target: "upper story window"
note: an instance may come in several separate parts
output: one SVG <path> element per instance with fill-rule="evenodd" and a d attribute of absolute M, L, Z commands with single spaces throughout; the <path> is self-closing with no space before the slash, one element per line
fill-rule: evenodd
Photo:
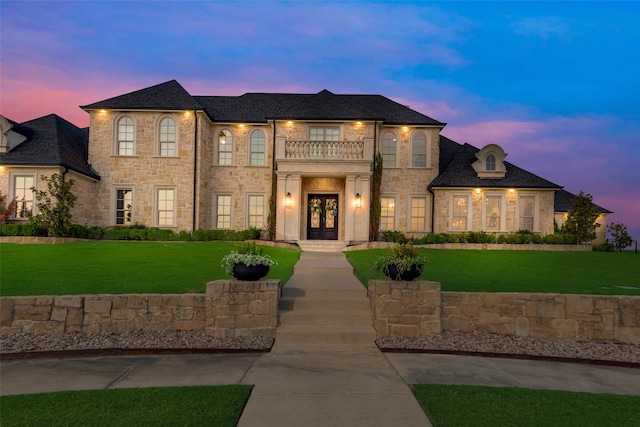
<path fill-rule="evenodd" d="M 309 139 L 312 141 L 340 141 L 340 131 L 339 127 L 321 127 L 313 126 L 309 128 Z"/>
<path fill-rule="evenodd" d="M 411 144 L 411 154 L 412 158 L 411 165 L 413 167 L 426 167 L 427 151 L 427 140 L 425 132 L 416 132 L 412 135 Z"/>
<path fill-rule="evenodd" d="M 392 132 L 389 131 L 384 133 L 382 141 L 382 151 L 383 163 L 384 167 L 389 167 L 391 168 L 396 167 L 396 159 L 397 139 L 396 135 Z"/>
<path fill-rule="evenodd" d="M 263 131 L 259 130 L 256 130 L 251 133 L 250 138 L 250 165 L 255 166 L 261 166 L 265 164 L 265 135 Z"/>
<path fill-rule="evenodd" d="M 160 156 L 176 156 L 176 128 L 175 121 L 169 117 L 165 117 L 160 121 L 159 138 L 160 143 L 159 150 Z"/>
<path fill-rule="evenodd" d="M 489 154 L 486 158 L 486 171 L 495 171 L 496 167 L 496 160 L 494 155 L 493 154 Z"/>
<path fill-rule="evenodd" d="M 218 138 L 218 165 L 232 165 L 233 155 L 233 134 L 229 129 L 224 129 L 219 132 Z"/>
<path fill-rule="evenodd" d="M 130 156 L 134 155 L 134 125 L 133 121 L 130 117 L 126 116 L 118 119 L 117 132 L 117 155 Z"/>

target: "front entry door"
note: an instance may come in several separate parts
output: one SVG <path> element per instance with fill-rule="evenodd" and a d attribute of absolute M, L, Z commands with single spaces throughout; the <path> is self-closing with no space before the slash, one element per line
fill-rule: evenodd
<path fill-rule="evenodd" d="M 338 194 L 310 194 L 308 197 L 307 222 L 307 240 L 338 240 Z"/>

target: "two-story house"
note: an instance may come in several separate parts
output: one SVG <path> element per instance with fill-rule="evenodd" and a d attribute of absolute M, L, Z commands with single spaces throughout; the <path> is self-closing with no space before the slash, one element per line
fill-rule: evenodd
<path fill-rule="evenodd" d="M 73 172 L 81 183 L 76 220 L 86 225 L 111 226 L 139 224 L 178 230 L 267 228 L 270 217 L 275 219 L 275 240 L 297 242 L 304 240 L 338 240 L 347 243 L 368 241 L 372 178 L 378 152 L 382 158 L 380 230 L 398 230 L 412 236 L 470 231 L 504 233 L 527 229 L 543 235 L 554 233 L 554 219 L 561 221 L 571 195 L 555 184 L 505 161 L 506 153 L 495 143 L 479 149 L 467 144 L 460 144 L 440 135 L 445 124 L 379 95 L 338 95 L 325 90 L 315 94 L 249 93 L 239 96 L 193 96 L 175 80 L 80 107 L 90 114 L 89 134 L 54 115 L 21 124 L 9 122 L 3 128 L 3 140 L 9 141 L 0 157 L 0 189 L 8 195 L 25 201 L 27 209 L 34 204 L 27 187 L 38 184 L 38 175 L 56 170 Z M 40 149 L 44 146 L 76 147 L 74 162 L 64 161 Z M 45 119 L 58 123 L 58 137 L 37 127 Z M 601 208 L 603 224 L 609 211 Z M 604 240 L 604 227 L 600 227 L 599 240 Z M 39 154 L 27 157 L 25 149 Z M 45 159 L 53 169 L 43 169 Z"/>

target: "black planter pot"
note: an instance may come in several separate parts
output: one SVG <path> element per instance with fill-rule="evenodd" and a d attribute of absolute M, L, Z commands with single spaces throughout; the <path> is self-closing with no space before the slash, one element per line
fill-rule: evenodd
<path fill-rule="evenodd" d="M 234 265 L 232 273 L 233 277 L 239 280 L 248 281 L 255 281 L 260 279 L 264 277 L 269 273 L 270 267 L 265 265 L 254 265 L 248 266 L 242 263 L 239 263 Z"/>
<path fill-rule="evenodd" d="M 421 273 L 417 265 L 412 265 L 410 269 L 403 272 L 402 274 L 398 275 L 398 270 L 396 264 L 390 264 L 388 267 L 388 272 L 387 277 L 393 280 L 404 281 L 411 281 L 419 277 Z"/>

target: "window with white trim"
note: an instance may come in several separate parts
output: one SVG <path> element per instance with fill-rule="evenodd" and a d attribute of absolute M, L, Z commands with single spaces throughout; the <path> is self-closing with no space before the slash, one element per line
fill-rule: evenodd
<path fill-rule="evenodd" d="M 165 117 L 160 121 L 159 130 L 159 143 L 160 141 L 159 152 L 160 156 L 176 156 L 176 128 L 175 121 L 169 117 Z"/>
<path fill-rule="evenodd" d="M 496 169 L 496 159 L 494 155 L 493 154 L 489 154 L 486 158 L 486 165 L 485 170 L 488 171 L 495 171 Z"/>
<path fill-rule="evenodd" d="M 485 198 L 485 231 L 497 231 L 501 229 L 502 209 L 502 196 L 498 195 L 487 195 Z"/>
<path fill-rule="evenodd" d="M 383 166 L 386 168 L 391 168 L 396 167 L 396 161 L 397 139 L 396 135 L 392 131 L 388 131 L 383 134 L 381 152 L 382 150 Z"/>
<path fill-rule="evenodd" d="M 134 155 L 134 124 L 132 119 L 127 116 L 123 116 L 118 121 L 117 130 L 117 155 L 128 156 Z"/>
<path fill-rule="evenodd" d="M 427 167 L 427 138 L 425 132 L 416 132 L 412 135 L 411 150 L 411 154 L 412 158 L 411 165 L 413 167 Z"/>
<path fill-rule="evenodd" d="M 426 230 L 426 197 L 411 197 L 410 214 L 410 229 L 414 231 L 422 231 Z"/>
<path fill-rule="evenodd" d="M 465 195 L 454 195 L 452 199 L 452 230 L 459 231 L 463 231 L 468 229 L 469 221 L 469 196 Z"/>
<path fill-rule="evenodd" d="M 116 189 L 116 207 L 115 211 L 116 215 L 116 225 L 132 225 L 132 206 L 133 202 L 132 197 L 132 191 L 131 187 L 126 189 Z"/>
<path fill-rule="evenodd" d="M 229 129 L 224 129 L 219 132 L 218 138 L 218 165 L 232 165 L 233 157 L 233 134 Z"/>
<path fill-rule="evenodd" d="M 380 231 L 389 231 L 395 229 L 395 197 L 380 197 L 381 206 L 380 227 Z"/>
<path fill-rule="evenodd" d="M 168 188 L 158 188 L 157 193 L 156 222 L 158 226 L 175 226 L 175 198 L 174 200 L 175 193 L 174 189 Z"/>
<path fill-rule="evenodd" d="M 17 202 L 16 209 L 14 216 L 17 219 L 26 219 L 33 213 L 34 203 L 34 194 L 32 189 L 34 186 L 34 175 L 13 175 L 13 195 Z"/>
<path fill-rule="evenodd" d="M 262 229 L 265 223 L 264 216 L 264 196 L 260 195 L 248 195 L 248 227 L 253 227 L 257 228 Z"/>
<path fill-rule="evenodd" d="M 265 165 L 265 133 L 261 130 L 256 130 L 251 133 L 250 138 L 250 165 L 255 166 L 261 166 Z"/>
<path fill-rule="evenodd" d="M 535 196 L 520 196 L 518 201 L 519 207 L 519 224 L 518 226 L 520 230 L 525 230 L 534 231 L 535 221 Z"/>
<path fill-rule="evenodd" d="M 216 229 L 231 229 L 231 195 L 218 195 L 216 198 Z"/>

